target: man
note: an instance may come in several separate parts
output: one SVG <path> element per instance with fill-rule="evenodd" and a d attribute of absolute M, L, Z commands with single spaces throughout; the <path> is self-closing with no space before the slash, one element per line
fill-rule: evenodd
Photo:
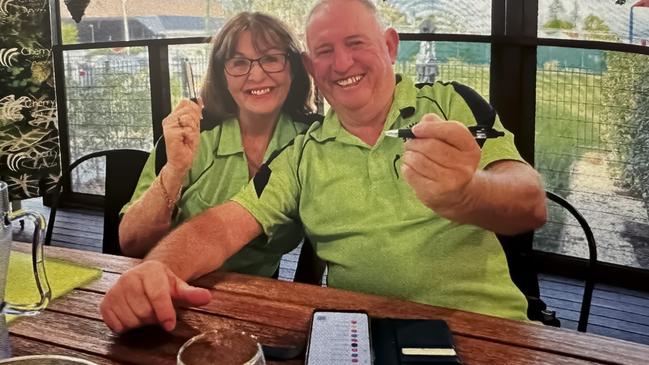
<path fill-rule="evenodd" d="M 526 300 L 510 279 L 504 254 L 494 233 L 513 234 L 537 228 L 545 221 L 545 197 L 538 174 L 522 160 L 514 148 L 512 135 L 485 142 L 482 151 L 467 128 L 481 118 L 491 118 L 497 129 L 503 129 L 490 106 L 469 89 L 458 84 L 438 84 L 417 89 L 411 81 L 394 75 L 392 67 L 397 55 L 398 35 L 394 29 L 383 30 L 371 1 L 323 0 L 312 9 L 307 26 L 308 53 L 303 60 L 332 108 L 322 124 L 313 126 L 261 169 L 249 186 L 227 203 L 204 212 L 166 237 L 139 266 L 125 273 L 106 295 L 100 309 L 108 326 L 118 332 L 145 324 L 160 323 L 168 331 L 176 325 L 173 304 L 202 305 L 210 301 L 209 291 L 189 286 L 185 281 L 213 270 L 253 238 L 263 232 L 272 237 L 276 226 L 300 218 L 319 256 L 328 262 L 328 285 L 516 319 L 526 319 Z M 385 130 L 415 125 L 413 131 L 417 138 L 407 141 L 383 136 Z"/>

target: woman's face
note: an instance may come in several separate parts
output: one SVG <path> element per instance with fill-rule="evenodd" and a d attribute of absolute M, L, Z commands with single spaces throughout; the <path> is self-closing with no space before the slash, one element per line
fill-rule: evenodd
<path fill-rule="evenodd" d="M 239 37 L 234 56 L 230 60 L 226 60 L 225 76 L 228 89 L 239 109 L 239 116 L 247 114 L 254 116 L 278 114 L 289 92 L 291 86 L 292 78 L 288 58 L 282 71 L 270 72 L 281 68 L 280 62 L 285 58 L 286 50 L 273 46 L 266 47 L 257 51 L 253 45 L 250 31 L 245 31 Z M 229 73 L 239 74 L 246 71 L 248 60 L 258 60 L 251 63 L 249 73 L 239 76 L 234 76 Z M 240 72 L 227 72 L 229 67 Z M 266 70 L 265 72 L 260 65 L 260 61 Z"/>

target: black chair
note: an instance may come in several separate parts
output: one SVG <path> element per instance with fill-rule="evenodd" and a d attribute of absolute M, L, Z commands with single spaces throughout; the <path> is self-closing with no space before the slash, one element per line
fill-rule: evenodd
<path fill-rule="evenodd" d="M 547 308 L 546 304 L 541 299 L 538 278 L 538 268 L 534 258 L 533 241 L 534 231 L 514 236 L 498 236 L 506 254 L 510 273 L 513 281 L 525 295 L 528 301 L 528 319 L 540 321 L 547 325 L 560 327 L 560 322 L 556 316 L 556 312 Z M 591 228 L 586 220 L 575 207 L 563 198 L 552 192 L 546 190 L 546 197 L 568 211 L 577 221 L 582 229 L 588 245 L 589 254 L 587 270 L 585 274 L 586 278 L 578 323 L 578 331 L 586 332 L 594 287 L 594 280 L 597 263 L 597 252 L 596 243 Z"/>
<path fill-rule="evenodd" d="M 327 264 L 322 260 L 318 258 L 309 239 L 305 237 L 300 252 L 295 274 L 293 281 L 296 282 L 311 284 L 316 285 L 321 285 L 322 278 Z"/>
<path fill-rule="evenodd" d="M 119 211 L 131 198 L 143 167 L 149 155 L 146 151 L 129 149 L 116 149 L 96 152 L 85 155 L 72 163 L 63 173 L 64 177 L 70 176 L 70 172 L 82 163 L 94 158 L 105 158 L 105 185 L 104 208 L 104 222 L 102 252 L 110 254 L 121 254 L 118 231 L 119 227 Z M 52 234 L 63 182 L 63 177 L 51 193 L 51 207 L 49 220 L 46 232 L 45 244 L 50 245 L 52 238 Z"/>
<path fill-rule="evenodd" d="M 595 239 L 589 224 L 580 212 L 566 200 L 553 192 L 546 191 L 547 198 L 565 208 L 577 220 L 583 231 L 587 241 L 589 254 L 587 271 L 578 325 L 578 330 L 582 332 L 586 332 L 587 328 L 591 305 L 595 278 L 597 267 L 597 247 Z"/>

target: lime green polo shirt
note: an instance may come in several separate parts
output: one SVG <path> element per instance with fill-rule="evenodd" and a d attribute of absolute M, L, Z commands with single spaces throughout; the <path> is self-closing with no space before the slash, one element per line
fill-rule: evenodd
<path fill-rule="evenodd" d="M 247 161 L 243 148 L 238 120 L 233 118 L 224 121 L 213 129 L 201 132 L 199 149 L 182 189 L 182 195 L 177 203 L 178 212 L 172 223 L 175 226 L 209 208 L 225 202 L 244 187 L 249 182 Z M 224 264 L 223 269 L 243 273 L 271 277 L 277 269 L 282 255 L 297 246 L 303 237 L 303 231 L 299 224 L 291 223 L 281 227 L 278 234 L 269 242 L 264 234 L 252 241 Z M 293 121 L 283 114 L 279 120 L 264 156 L 264 161 L 275 151 L 286 145 L 298 134 L 307 128 L 306 124 Z M 121 209 L 123 213 L 148 190 L 156 176 L 155 169 L 155 148 L 146 162 L 131 201 Z"/>
<path fill-rule="evenodd" d="M 475 226 L 458 224 L 443 218 L 421 203 L 400 174 L 401 157 L 404 151 L 402 139 L 381 136 L 374 146 L 370 146 L 345 130 L 334 112 L 330 111 L 322 124 L 315 124 L 268 164 L 268 170 L 233 198 L 255 216 L 270 237 L 278 233 L 277 228 L 289 222 L 300 220 L 319 257 L 327 262 L 329 286 L 520 320 L 526 320 L 527 301 L 511 280 L 504 252 L 495 234 Z M 393 102 L 383 130 L 407 127 L 418 122 L 424 114 L 434 112 L 444 118 L 463 122 L 468 126 L 476 124 L 476 118 L 465 98 L 458 93 L 453 85 L 440 83 L 418 88 L 410 80 L 404 79 L 397 84 Z M 489 140 L 483 145 L 480 169 L 497 160 L 522 160 L 513 143 L 513 135 L 507 131 L 505 137 Z M 506 131 L 494 113 L 496 129 Z M 480 98 L 482 105 L 473 98 L 471 104 L 484 107 L 489 105 Z"/>

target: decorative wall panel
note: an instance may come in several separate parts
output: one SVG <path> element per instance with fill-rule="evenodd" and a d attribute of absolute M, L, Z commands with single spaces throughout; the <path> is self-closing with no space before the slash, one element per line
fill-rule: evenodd
<path fill-rule="evenodd" d="M 48 0 L 0 0 L 0 179 L 8 183 L 12 200 L 41 196 L 56 184 L 60 175 L 60 150 L 53 76 L 51 34 Z"/>

